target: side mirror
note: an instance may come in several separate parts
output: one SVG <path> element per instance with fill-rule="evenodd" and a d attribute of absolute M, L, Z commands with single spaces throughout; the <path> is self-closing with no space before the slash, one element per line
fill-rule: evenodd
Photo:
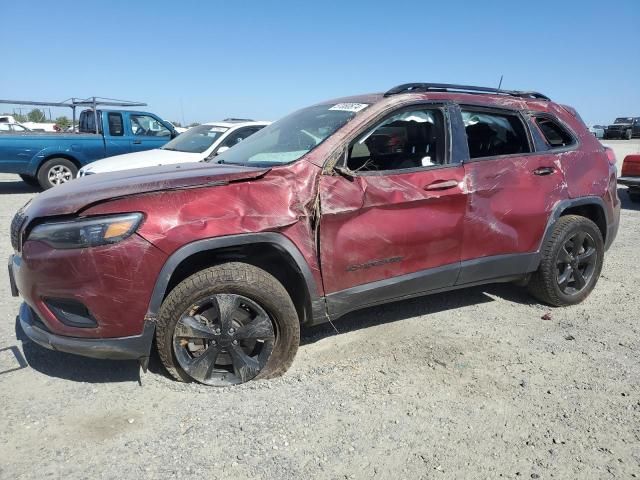
<path fill-rule="evenodd" d="M 229 150 L 230 147 L 226 146 L 222 146 L 218 148 L 216 154 L 220 154 L 228 150 Z"/>
<path fill-rule="evenodd" d="M 175 130 L 171 130 L 171 134 L 170 135 L 171 139 L 177 138 L 176 137 L 180 134 Z"/>

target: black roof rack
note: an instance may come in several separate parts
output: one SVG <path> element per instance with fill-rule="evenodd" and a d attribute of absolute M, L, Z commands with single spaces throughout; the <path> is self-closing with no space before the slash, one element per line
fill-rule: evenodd
<path fill-rule="evenodd" d="M 93 110 L 95 120 L 96 134 L 99 134 L 99 129 L 98 112 L 97 107 L 102 106 L 133 107 L 147 106 L 147 103 L 99 97 L 94 96 L 86 99 L 81 99 L 73 97 L 61 102 L 45 102 L 25 100 L 10 100 L 0 99 L 0 104 L 26 105 L 33 106 L 64 107 L 68 107 L 72 109 L 72 126 L 77 125 L 76 120 L 76 107 L 88 107 Z"/>
<path fill-rule="evenodd" d="M 387 91 L 384 95 L 386 97 L 393 95 L 404 93 L 421 92 L 452 92 L 471 93 L 484 94 L 488 93 L 505 95 L 524 98 L 550 100 L 550 98 L 538 92 L 530 91 L 525 91 L 507 90 L 485 87 L 451 84 L 429 83 L 407 83 L 395 87 Z"/>

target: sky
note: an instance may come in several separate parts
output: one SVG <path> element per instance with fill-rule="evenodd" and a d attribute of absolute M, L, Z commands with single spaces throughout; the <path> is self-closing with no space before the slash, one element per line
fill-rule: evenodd
<path fill-rule="evenodd" d="M 575 106 L 587 123 L 611 123 L 616 116 L 640 116 L 640 0 L 592 1 L 419 1 L 276 1 L 116 0 L 104 1 L 32 0 L 0 1 L 0 30 L 4 45 L 0 52 L 0 99 L 59 101 L 72 97 L 98 96 L 147 102 L 147 109 L 168 120 L 190 123 L 234 117 L 274 120 L 294 110 L 324 100 L 354 94 L 382 91 L 405 82 L 454 83 L 496 87 L 504 74 L 503 88 L 540 91 L 560 103 Z M 11 111 L 13 107 L 0 105 L 0 111 Z"/>

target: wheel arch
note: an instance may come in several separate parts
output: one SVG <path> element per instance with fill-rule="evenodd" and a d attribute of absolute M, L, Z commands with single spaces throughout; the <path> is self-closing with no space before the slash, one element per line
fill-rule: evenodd
<path fill-rule="evenodd" d="M 164 300 L 171 290 L 183 280 L 196 272 L 214 265 L 229 261 L 241 261 L 262 268 L 281 282 L 291 297 L 298 313 L 301 323 L 310 323 L 315 318 L 323 318 L 325 314 L 324 298 L 319 295 L 316 283 L 310 268 L 300 251 L 288 238 L 281 234 L 271 232 L 267 233 L 245 234 L 199 240 L 181 247 L 167 259 L 156 281 L 148 308 L 147 318 L 155 318 Z"/>
<path fill-rule="evenodd" d="M 48 161 L 56 158 L 60 158 L 68 160 L 72 162 L 76 166 L 78 170 L 82 167 L 81 162 L 75 157 L 66 153 L 50 153 L 43 157 L 39 162 L 36 169 L 36 175 L 37 175 L 41 167 Z"/>
<path fill-rule="evenodd" d="M 540 244 L 540 248 L 551 235 L 556 222 L 560 217 L 568 215 L 578 215 L 592 220 L 598 227 L 602 234 L 603 239 L 607 248 L 610 242 L 608 242 L 610 222 L 605 204 L 602 198 L 594 196 L 589 196 L 573 199 L 566 199 L 558 203 L 553 210 L 546 227 L 544 235 Z"/>

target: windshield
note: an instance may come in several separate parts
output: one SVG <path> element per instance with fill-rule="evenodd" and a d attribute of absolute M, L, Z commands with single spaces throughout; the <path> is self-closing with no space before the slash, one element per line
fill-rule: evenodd
<path fill-rule="evenodd" d="M 316 147 L 368 106 L 368 104 L 350 103 L 341 103 L 312 106 L 295 112 L 270 125 L 216 157 L 215 161 L 219 163 L 258 166 L 269 166 L 286 164 L 297 160 Z"/>
<path fill-rule="evenodd" d="M 630 117 L 619 117 L 621 118 L 616 118 L 614 124 L 620 124 L 624 123 L 625 124 L 632 123 L 632 118 Z"/>
<path fill-rule="evenodd" d="M 200 125 L 191 128 L 167 143 L 161 148 L 167 150 L 194 153 L 202 153 L 208 149 L 228 128 L 224 127 L 208 125 Z"/>

